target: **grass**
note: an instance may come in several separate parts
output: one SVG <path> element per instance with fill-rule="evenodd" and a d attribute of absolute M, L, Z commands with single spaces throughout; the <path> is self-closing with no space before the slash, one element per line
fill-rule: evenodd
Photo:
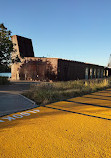
<path fill-rule="evenodd" d="M 8 79 L 8 77 L 1 77 L 0 75 L 0 85 L 5 85 L 10 83 Z"/>
<path fill-rule="evenodd" d="M 105 89 L 111 86 L 111 78 L 105 78 L 103 79 L 84 80 L 72 81 L 63 82 L 59 82 L 47 83 L 41 82 L 40 84 L 32 85 L 29 91 L 24 93 L 25 96 L 35 101 L 37 105 L 43 105 L 59 101 L 67 99 L 74 97 L 81 96 L 85 94 L 88 94 L 96 91 Z"/>

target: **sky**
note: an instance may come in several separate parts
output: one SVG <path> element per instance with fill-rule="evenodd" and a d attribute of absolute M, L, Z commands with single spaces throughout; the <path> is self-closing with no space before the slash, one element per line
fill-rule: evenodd
<path fill-rule="evenodd" d="M 84 62 L 107 66 L 108 61 L 111 53 L 111 0 L 4 0 L 0 0 L 0 23 L 4 23 L 5 27 L 12 31 L 12 35 L 18 35 L 32 39 L 33 46 L 35 55 L 35 57 L 53 57 L 66 59 Z"/>

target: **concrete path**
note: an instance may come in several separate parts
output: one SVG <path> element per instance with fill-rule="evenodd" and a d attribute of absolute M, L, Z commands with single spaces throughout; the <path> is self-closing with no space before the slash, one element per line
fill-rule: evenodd
<path fill-rule="evenodd" d="M 47 105 L 43 107 L 38 107 L 31 110 L 27 110 L 23 112 L 14 113 L 8 116 L 0 117 L 0 157 L 3 158 L 36 158 L 34 157 L 41 158 L 100 158 L 111 158 L 111 89 L 107 89 L 107 90 L 94 93 L 89 95 L 85 95 L 82 97 L 73 98 L 68 100 Z"/>
<path fill-rule="evenodd" d="M 36 102 L 32 102 L 31 100 L 29 100 L 23 96 L 19 94 L 14 94 L 4 93 L 0 93 L 0 116 L 5 116 L 3 115 L 11 114 L 13 113 L 22 111 L 36 107 L 38 106 L 34 103 Z"/>
<path fill-rule="evenodd" d="M 0 116 L 2 116 L 16 112 L 18 112 L 22 111 L 36 107 L 38 106 L 36 105 L 35 104 L 35 103 L 30 100 L 26 98 L 21 95 L 22 92 L 27 90 L 31 87 L 29 86 L 34 82 L 11 82 L 11 85 L 1 85 L 0 88 Z M 35 85 L 35 82 L 34 83 Z"/>

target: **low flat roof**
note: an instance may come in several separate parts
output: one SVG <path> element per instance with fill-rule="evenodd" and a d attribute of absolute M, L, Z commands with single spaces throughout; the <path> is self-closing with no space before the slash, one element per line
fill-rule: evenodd
<path fill-rule="evenodd" d="M 43 59 L 41 58 L 50 59 L 56 59 L 63 60 L 67 61 L 80 63 L 83 64 L 97 66 L 107 68 L 109 68 L 107 66 L 97 65 L 98 64 L 87 63 L 79 61 L 72 60 L 66 59 L 58 58 L 44 57 L 24 57 L 26 58 L 30 58 L 35 59 L 33 58 L 37 59 L 39 58 Z"/>

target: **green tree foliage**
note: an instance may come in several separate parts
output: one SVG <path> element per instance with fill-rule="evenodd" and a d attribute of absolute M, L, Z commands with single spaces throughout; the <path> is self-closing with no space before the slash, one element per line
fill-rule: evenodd
<path fill-rule="evenodd" d="M 12 52 L 14 51 L 13 46 L 13 44 L 11 40 L 11 31 L 6 28 L 2 22 L 0 25 L 0 72 L 7 71 L 8 68 L 11 61 L 11 52 Z"/>

